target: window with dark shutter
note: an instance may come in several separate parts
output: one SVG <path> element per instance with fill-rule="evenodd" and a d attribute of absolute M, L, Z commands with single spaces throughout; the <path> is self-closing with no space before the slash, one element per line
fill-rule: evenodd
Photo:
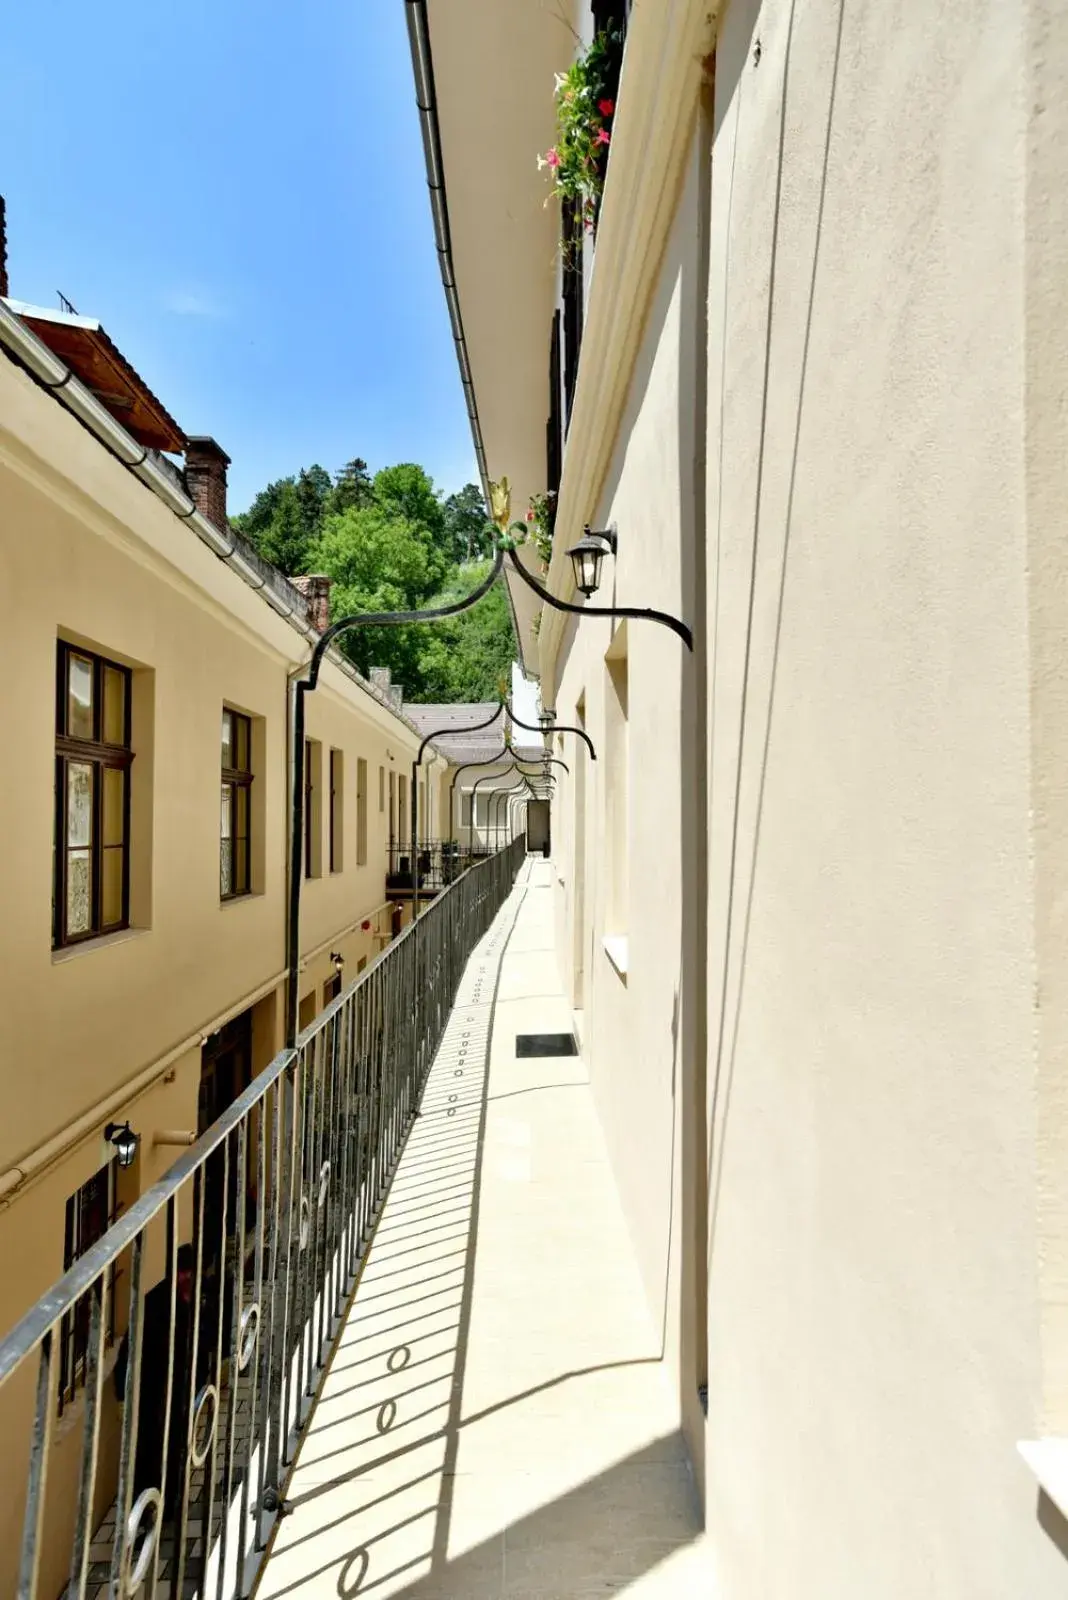
<path fill-rule="evenodd" d="M 583 322 L 583 261 L 584 233 L 580 208 L 572 199 L 562 201 L 563 333 L 563 379 L 565 422 L 565 434 L 570 422 L 578 371 Z"/>
<path fill-rule="evenodd" d="M 563 436 L 561 417 L 561 314 L 557 309 L 553 316 L 550 345 L 549 380 L 550 411 L 546 426 L 546 486 L 548 494 L 556 494 L 559 490 L 562 473 Z"/>

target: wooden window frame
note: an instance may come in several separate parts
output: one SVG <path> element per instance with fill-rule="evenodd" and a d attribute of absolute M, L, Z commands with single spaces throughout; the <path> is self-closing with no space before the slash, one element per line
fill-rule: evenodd
<path fill-rule="evenodd" d="M 358 757 L 356 780 L 357 784 L 356 801 L 357 814 L 356 865 L 363 866 L 367 864 L 368 843 L 367 793 L 368 781 L 368 764 L 365 758 Z"/>
<path fill-rule="evenodd" d="M 333 874 L 343 871 L 343 818 L 342 809 L 344 801 L 344 758 L 342 749 L 331 747 L 329 751 L 329 871 Z"/>
<path fill-rule="evenodd" d="M 252 769 L 252 718 L 224 705 L 222 718 L 231 720 L 231 752 L 237 749 L 236 733 L 239 725 L 244 725 L 248 767 L 221 766 L 221 787 L 228 791 L 227 803 L 229 808 L 232 887 L 228 890 L 223 889 L 221 874 L 222 837 L 220 828 L 220 898 L 223 902 L 244 897 L 252 893 L 252 817 L 251 788 L 254 775 Z M 238 841 L 238 794 L 241 789 L 247 790 L 245 806 L 247 831 L 245 837 L 245 867 L 243 884 L 238 883 L 236 870 L 237 860 L 236 845 Z"/>
<path fill-rule="evenodd" d="M 131 747 L 132 711 L 132 669 L 87 649 L 59 639 L 57 652 L 54 822 L 53 916 L 52 947 L 59 950 L 129 928 L 130 872 L 130 768 L 134 757 Z M 90 800 L 90 841 L 88 847 L 69 846 L 68 771 L 71 762 L 92 766 L 92 788 Z M 76 658 L 90 663 L 92 675 L 92 738 L 74 736 L 68 730 L 70 659 Z M 87 848 L 89 857 L 89 929 L 72 933 L 68 929 L 68 859 L 72 848 Z M 123 773 L 122 842 L 116 846 L 103 845 L 104 771 L 111 769 Z M 105 670 L 115 671 L 122 677 L 124 706 L 122 745 L 110 744 L 103 736 Z M 119 921 L 103 923 L 103 857 L 105 849 L 122 850 L 122 895 Z"/>
<path fill-rule="evenodd" d="M 64 1272 L 68 1271 L 104 1234 L 118 1215 L 117 1188 L 117 1161 L 113 1160 L 93 1173 L 66 1201 L 64 1247 Z M 85 1384 L 90 1326 L 92 1289 L 86 1291 L 61 1319 L 59 1334 L 60 1363 L 58 1393 L 58 1411 L 60 1416 Z M 105 1333 L 105 1348 L 109 1348 L 115 1340 L 115 1298 L 116 1264 L 113 1260 L 107 1268 L 107 1325 Z M 102 1206 L 102 1226 L 89 1232 L 85 1227 L 86 1208 L 90 1205 Z M 101 1186 L 105 1189 L 102 1196 L 92 1193 Z"/>

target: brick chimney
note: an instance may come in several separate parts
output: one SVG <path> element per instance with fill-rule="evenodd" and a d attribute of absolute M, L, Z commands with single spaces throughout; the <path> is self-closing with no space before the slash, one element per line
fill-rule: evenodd
<path fill-rule="evenodd" d="M 330 626 L 330 592 L 332 581 L 328 576 L 317 574 L 292 577 L 289 581 L 304 596 L 308 621 L 321 634 Z"/>
<path fill-rule="evenodd" d="M 208 436 L 189 436 L 186 441 L 185 472 L 188 490 L 202 516 L 221 530 L 227 529 L 227 468 L 231 460 L 214 439 Z"/>
<path fill-rule="evenodd" d="M 399 713 L 402 709 L 404 692 L 402 686 L 391 684 L 391 669 L 387 667 L 370 667 L 370 681 L 385 697 L 393 708 Z"/>
<path fill-rule="evenodd" d="M 9 296 L 9 284 L 7 264 L 6 215 L 6 208 L 4 198 L 0 195 L 0 297 L 5 298 Z"/>

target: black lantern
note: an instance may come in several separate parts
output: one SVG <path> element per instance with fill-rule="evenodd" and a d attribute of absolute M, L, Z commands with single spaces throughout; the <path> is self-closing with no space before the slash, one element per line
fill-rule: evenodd
<path fill-rule="evenodd" d="M 568 551 L 573 567 L 576 587 L 587 599 L 596 593 L 600 585 L 603 561 L 609 550 L 615 555 L 617 544 L 616 533 L 612 530 L 592 532 L 588 524 L 579 543 Z"/>
<path fill-rule="evenodd" d="M 114 1147 L 119 1168 L 129 1168 L 135 1160 L 140 1137 L 131 1130 L 129 1121 L 123 1124 L 109 1123 L 104 1130 L 104 1139 Z"/>
<path fill-rule="evenodd" d="M 344 963 L 344 958 L 340 952 L 335 951 L 330 953 L 329 958 L 333 965 L 337 976 L 340 979 L 342 975 Z"/>
<path fill-rule="evenodd" d="M 543 708 L 538 715 L 538 722 L 543 733 L 550 733 L 556 718 L 556 711 L 552 708 Z"/>

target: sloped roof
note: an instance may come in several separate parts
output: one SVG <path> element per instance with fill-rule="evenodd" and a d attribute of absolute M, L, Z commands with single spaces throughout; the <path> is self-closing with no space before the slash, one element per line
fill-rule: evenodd
<path fill-rule="evenodd" d="M 142 378 L 113 343 L 98 320 L 71 313 L 51 310 L 8 298 L 5 303 L 59 359 L 67 365 L 112 416 L 142 446 L 164 452 L 181 453 L 187 441 L 178 424 Z"/>
<path fill-rule="evenodd" d="M 485 728 L 472 730 L 472 725 L 487 722 L 494 712 L 495 701 L 476 703 L 433 704 L 404 703 L 404 711 L 422 735 L 435 734 L 435 747 L 454 765 L 490 759 L 500 752 L 508 722 L 503 712 Z M 514 746 L 515 755 L 527 761 L 542 756 L 543 746 L 531 743 L 520 745 L 517 740 Z"/>

